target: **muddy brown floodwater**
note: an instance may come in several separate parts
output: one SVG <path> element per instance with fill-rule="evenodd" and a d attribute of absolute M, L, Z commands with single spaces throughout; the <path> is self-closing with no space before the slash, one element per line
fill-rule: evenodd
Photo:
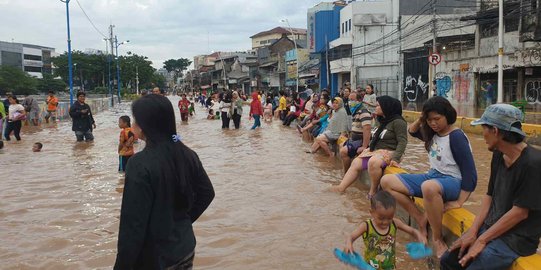
<path fill-rule="evenodd" d="M 285 128 L 278 121 L 263 124 L 262 130 L 251 131 L 246 111 L 239 130 L 221 130 L 221 121 L 205 120 L 206 112 L 196 105 L 196 114 L 187 125 L 178 125 L 178 130 L 186 144 L 197 152 L 215 188 L 216 197 L 210 207 L 194 225 L 197 241 L 195 269 L 349 269 L 334 258 L 332 251 L 335 247 L 343 248 L 345 237 L 369 216 L 365 189 L 351 188 L 343 195 L 328 192 L 329 183 L 339 181 L 343 174 L 340 161 L 317 155 L 306 154 L 309 144 L 302 141 L 293 128 Z M 95 115 L 97 126 L 94 143 L 76 143 L 70 122 L 62 122 L 55 126 L 44 125 L 40 128 L 24 127 L 22 143 L 8 143 L 0 153 L 1 186 L 0 191 L 0 259 L 3 269 L 111 269 L 115 259 L 123 176 L 117 172 L 118 165 L 117 144 L 119 130 L 117 126 L 118 117 L 124 114 L 130 115 L 129 104 L 124 103 L 112 109 Z M 465 207 L 476 210 L 482 195 L 486 190 L 490 156 L 481 137 L 469 136 L 471 141 L 479 174 L 479 187 Z M 428 170 L 426 154 L 421 143 L 411 138 L 402 165 L 413 173 Z M 398 269 L 427 269 L 426 262 L 413 262 L 407 258 L 404 245 L 411 240 L 409 236 L 399 233 L 397 261 Z M 31 153 L 32 143 L 40 141 L 45 145 L 41 153 Z M 358 240 L 354 247 L 360 250 L 362 240 Z M 174 105 L 179 99 L 171 98 Z"/>

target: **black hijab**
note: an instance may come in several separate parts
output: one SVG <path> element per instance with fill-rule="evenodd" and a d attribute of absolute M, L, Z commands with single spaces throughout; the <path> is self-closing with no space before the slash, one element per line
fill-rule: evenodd
<path fill-rule="evenodd" d="M 387 124 L 397 119 L 403 119 L 402 114 L 402 106 L 399 100 L 388 96 L 381 96 L 376 99 L 384 115 L 385 116 L 377 116 L 377 120 L 380 124 L 374 135 L 373 139 L 370 143 L 370 151 L 374 151 L 377 143 L 380 139 L 380 136 Z"/>

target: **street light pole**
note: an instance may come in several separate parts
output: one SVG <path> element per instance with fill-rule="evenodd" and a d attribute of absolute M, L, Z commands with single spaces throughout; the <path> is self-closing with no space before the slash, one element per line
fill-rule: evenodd
<path fill-rule="evenodd" d="M 228 84 L 226 74 L 226 69 L 225 62 L 224 62 L 222 57 L 221 56 L 221 52 L 218 52 L 218 55 L 222 63 L 223 76 L 224 82 L 224 89 L 228 90 Z"/>
<path fill-rule="evenodd" d="M 119 46 L 129 42 L 129 40 L 118 43 L 118 40 L 116 34 L 114 39 L 116 54 L 117 78 L 117 84 L 118 94 L 117 92 L 118 98 L 118 103 L 121 103 L 121 88 L 120 69 L 119 65 L 118 48 Z"/>
<path fill-rule="evenodd" d="M 299 58 L 298 49 L 295 36 L 289 23 L 288 19 L 283 19 L 282 22 L 286 22 L 289 28 L 289 30 L 292 36 L 293 36 L 293 40 L 295 48 L 296 62 L 296 91 L 298 94 L 299 90 Z"/>
<path fill-rule="evenodd" d="M 111 99 L 111 107 L 115 106 L 114 105 L 114 99 L 112 95 L 111 78 L 111 57 L 112 51 L 110 55 L 108 49 L 108 47 L 109 47 L 107 43 L 110 42 L 108 41 L 110 40 L 105 38 L 106 44 L 107 63 L 108 77 L 108 90 L 109 96 Z"/>
<path fill-rule="evenodd" d="M 68 74 L 69 78 L 70 98 L 70 107 L 73 103 L 73 84 L 72 63 L 71 45 L 70 30 L 69 9 L 69 4 L 70 0 L 59 0 L 62 2 L 66 3 L 66 7 L 67 25 L 67 33 L 68 53 Z"/>

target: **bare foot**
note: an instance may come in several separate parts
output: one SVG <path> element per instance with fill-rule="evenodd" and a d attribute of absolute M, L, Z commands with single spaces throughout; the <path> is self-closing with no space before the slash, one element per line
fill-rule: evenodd
<path fill-rule="evenodd" d="M 448 246 L 447 245 L 442 239 L 438 239 L 433 241 L 433 245 L 436 251 L 436 255 L 438 259 L 440 259 L 444 253 L 448 250 Z"/>
<path fill-rule="evenodd" d="M 333 192 L 343 193 L 346 190 L 342 190 L 339 185 L 330 185 L 332 186 L 328 189 Z"/>
<path fill-rule="evenodd" d="M 418 224 L 419 230 L 423 236 L 427 239 L 428 239 L 428 220 L 425 215 L 424 217 L 423 215 L 423 219 L 420 223 L 419 221 Z"/>

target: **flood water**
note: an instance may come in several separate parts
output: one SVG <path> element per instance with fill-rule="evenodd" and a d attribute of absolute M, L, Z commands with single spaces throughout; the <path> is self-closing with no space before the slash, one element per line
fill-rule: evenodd
<path fill-rule="evenodd" d="M 334 247 L 342 248 L 346 237 L 362 222 L 369 218 L 365 187 L 351 188 L 343 195 L 327 192 L 330 183 L 339 181 L 343 174 L 340 161 L 320 155 L 305 154 L 310 144 L 302 141 L 294 128 L 285 128 L 277 120 L 271 124 L 263 123 L 263 129 L 251 131 L 247 113 L 243 116 L 241 129 L 223 131 L 219 120 L 206 120 L 206 112 L 196 105 L 196 114 L 187 125 L 178 125 L 178 130 L 186 144 L 197 152 L 215 188 L 216 198 L 205 213 L 194 225 L 197 241 L 195 269 L 351 269 L 336 260 L 332 253 Z M 112 109 L 95 115 L 97 126 L 94 143 L 76 143 L 70 122 L 62 122 L 55 126 L 44 124 L 42 128 L 25 127 L 21 143 L 8 143 L 0 153 L 0 167 L 2 182 L 0 189 L 0 259 L 3 269 L 110 269 L 115 260 L 123 175 L 117 173 L 118 165 L 117 147 L 119 130 L 117 126 L 117 118 L 124 114 L 130 115 L 129 104 L 124 103 Z M 490 155 L 482 138 L 470 135 L 480 179 L 478 188 L 465 207 L 476 211 L 482 195 L 486 192 Z M 428 169 L 426 154 L 421 143 L 410 138 L 402 166 L 413 172 L 422 172 Z M 428 269 L 425 261 L 413 262 L 406 257 L 404 245 L 413 239 L 399 231 L 397 262 L 398 269 Z M 40 141 L 45 145 L 41 153 L 31 153 L 32 143 Z M 360 238 L 355 245 L 357 251 L 363 246 Z M 171 98 L 174 104 L 179 99 Z"/>

